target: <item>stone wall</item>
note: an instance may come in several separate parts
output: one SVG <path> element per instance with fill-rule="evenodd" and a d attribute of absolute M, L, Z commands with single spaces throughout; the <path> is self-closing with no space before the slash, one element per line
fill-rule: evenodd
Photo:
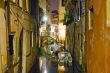
<path fill-rule="evenodd" d="M 86 64 L 86 60 L 85 57 L 86 59 L 85 50 L 86 52 L 85 45 L 85 13 L 83 9 L 83 12 L 81 8 L 80 10 L 81 10 L 80 15 L 80 16 L 77 15 L 77 11 L 76 12 L 75 9 L 77 10 L 77 5 L 76 8 L 75 5 L 70 2 L 67 1 L 66 7 L 66 11 L 69 11 L 70 8 L 70 10 L 73 9 L 71 16 L 72 15 L 71 17 L 74 19 L 71 19 L 71 23 L 68 24 L 67 22 L 66 27 L 66 47 L 68 51 L 68 48 L 71 53 L 73 58 L 73 61 L 77 62 L 74 64 L 77 64 L 82 70 L 83 72 L 85 69 Z M 84 6 L 82 8 L 86 8 Z M 74 67 L 76 67 L 75 65 Z"/>

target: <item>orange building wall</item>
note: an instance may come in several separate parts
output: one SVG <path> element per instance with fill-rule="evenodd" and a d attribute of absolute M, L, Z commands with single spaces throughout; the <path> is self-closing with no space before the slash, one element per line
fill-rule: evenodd
<path fill-rule="evenodd" d="M 109 55 L 110 49 L 110 28 L 106 26 L 106 0 L 102 0 L 98 1 L 96 0 L 92 0 L 93 1 L 93 3 L 89 1 L 92 1 L 90 0 L 87 0 L 86 9 L 86 16 L 87 14 L 86 19 L 86 40 L 87 56 L 87 73 L 110 73 L 110 67 L 109 69 L 110 63 L 110 53 Z M 92 5 L 93 4 L 94 13 L 93 24 L 93 30 L 89 30 L 88 27 L 89 23 L 88 22 L 88 10 L 91 6 L 89 5 Z"/>

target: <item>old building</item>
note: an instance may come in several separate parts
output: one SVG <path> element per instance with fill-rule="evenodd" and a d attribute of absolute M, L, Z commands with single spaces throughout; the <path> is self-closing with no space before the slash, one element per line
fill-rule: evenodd
<path fill-rule="evenodd" d="M 29 72 L 30 68 L 32 67 L 33 63 L 35 60 L 37 54 L 36 53 L 36 41 L 39 39 L 36 39 L 38 32 L 38 16 L 38 4 L 37 0 L 29 1 L 31 0 L 12 0 L 4 2 L 3 0 L 0 0 L 0 26 L 3 26 L 1 27 L 0 28 L 0 73 L 6 73 L 4 72 L 13 73 L 25 73 Z M 35 11 L 33 11 L 33 8 L 35 8 Z"/>
<path fill-rule="evenodd" d="M 60 42 L 64 44 L 65 40 L 65 36 L 66 32 L 65 34 L 66 26 L 62 24 L 64 24 L 64 18 L 66 11 L 65 12 L 65 7 L 64 3 L 66 2 L 62 2 L 66 0 L 58 0 L 58 22 L 59 20 L 58 25 L 58 38 Z"/>
<path fill-rule="evenodd" d="M 5 13 L 4 5 L 4 1 L 2 0 L 0 0 L 0 73 L 2 73 L 4 68 L 6 68 L 7 64 L 7 46 L 6 42 L 7 44 L 6 37 L 7 39 L 6 34 L 6 27 L 5 22 L 6 20 L 4 15 Z"/>
<path fill-rule="evenodd" d="M 110 53 L 109 55 L 110 49 L 110 0 L 99 0 L 101 1 L 95 0 L 0 0 L 0 73 L 33 73 L 29 70 L 33 70 L 34 67 L 39 67 L 42 63 L 43 68 L 45 66 L 45 69 L 49 69 L 47 67 L 50 69 L 51 65 L 54 65 L 52 61 L 50 66 L 48 66 L 47 66 L 48 61 L 50 65 L 50 62 L 51 58 L 50 58 L 46 61 L 47 55 L 51 57 L 51 47 L 49 47 L 51 43 L 51 42 L 55 41 L 57 45 L 57 43 L 62 45 L 58 50 L 60 52 L 62 48 L 66 50 L 62 50 L 64 51 L 68 51 L 71 53 L 72 57 L 72 67 L 71 67 L 73 71 L 72 73 L 110 73 L 109 64 L 110 66 Z M 46 56 L 44 61 L 40 54 L 42 46 L 45 51 Z M 51 2 L 55 3 L 56 1 L 56 6 L 59 6 L 55 9 L 57 10 L 52 9 Z M 41 59 L 43 61 L 40 61 L 40 57 Z M 63 46 L 64 43 L 64 47 L 61 47 Z M 39 73 L 38 71 L 35 72 Z"/>
<path fill-rule="evenodd" d="M 84 72 L 85 70 L 86 63 L 84 62 L 86 62 L 86 58 L 84 57 L 86 57 L 85 52 L 85 0 L 67 0 L 65 3 L 65 8 L 66 12 L 64 21 L 64 25 L 66 25 L 66 39 L 65 43 L 66 41 L 66 45 L 67 51 L 68 49 L 71 53 L 73 58 L 73 64 L 74 62 L 73 66 L 74 72 Z"/>
<path fill-rule="evenodd" d="M 110 53 L 109 55 L 110 49 L 110 38 L 109 40 L 110 34 L 109 36 L 110 30 L 109 26 L 110 24 L 110 7 L 109 9 L 110 5 L 110 0 L 100 0 L 99 2 L 96 0 L 87 0 L 86 3 L 86 39 L 87 55 L 87 73 L 110 73 L 109 64 L 110 66 Z"/>

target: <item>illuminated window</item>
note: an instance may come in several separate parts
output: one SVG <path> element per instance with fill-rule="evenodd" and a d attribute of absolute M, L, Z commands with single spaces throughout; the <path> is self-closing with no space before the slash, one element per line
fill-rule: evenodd
<path fill-rule="evenodd" d="M 106 26 L 109 27 L 110 27 L 110 0 L 106 0 L 106 20 L 107 18 L 106 22 Z"/>
<path fill-rule="evenodd" d="M 19 2 L 18 2 L 20 7 L 23 7 L 23 0 L 19 0 Z"/>
<path fill-rule="evenodd" d="M 26 0 L 26 10 L 29 11 L 29 0 Z"/>

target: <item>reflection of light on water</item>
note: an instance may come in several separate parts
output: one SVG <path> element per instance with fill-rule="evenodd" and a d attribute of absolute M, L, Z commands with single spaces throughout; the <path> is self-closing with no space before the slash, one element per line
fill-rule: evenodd
<path fill-rule="evenodd" d="M 45 68 L 44 73 L 47 73 L 47 69 L 46 70 Z"/>
<path fill-rule="evenodd" d="M 41 56 L 39 60 L 40 60 L 40 71 L 42 66 L 42 61 Z"/>
<path fill-rule="evenodd" d="M 65 67 L 63 66 L 58 66 L 58 70 L 61 71 L 65 71 Z"/>
<path fill-rule="evenodd" d="M 61 57 L 64 57 L 64 54 L 61 54 Z"/>
<path fill-rule="evenodd" d="M 61 66 L 62 69 L 64 69 L 64 66 Z"/>

